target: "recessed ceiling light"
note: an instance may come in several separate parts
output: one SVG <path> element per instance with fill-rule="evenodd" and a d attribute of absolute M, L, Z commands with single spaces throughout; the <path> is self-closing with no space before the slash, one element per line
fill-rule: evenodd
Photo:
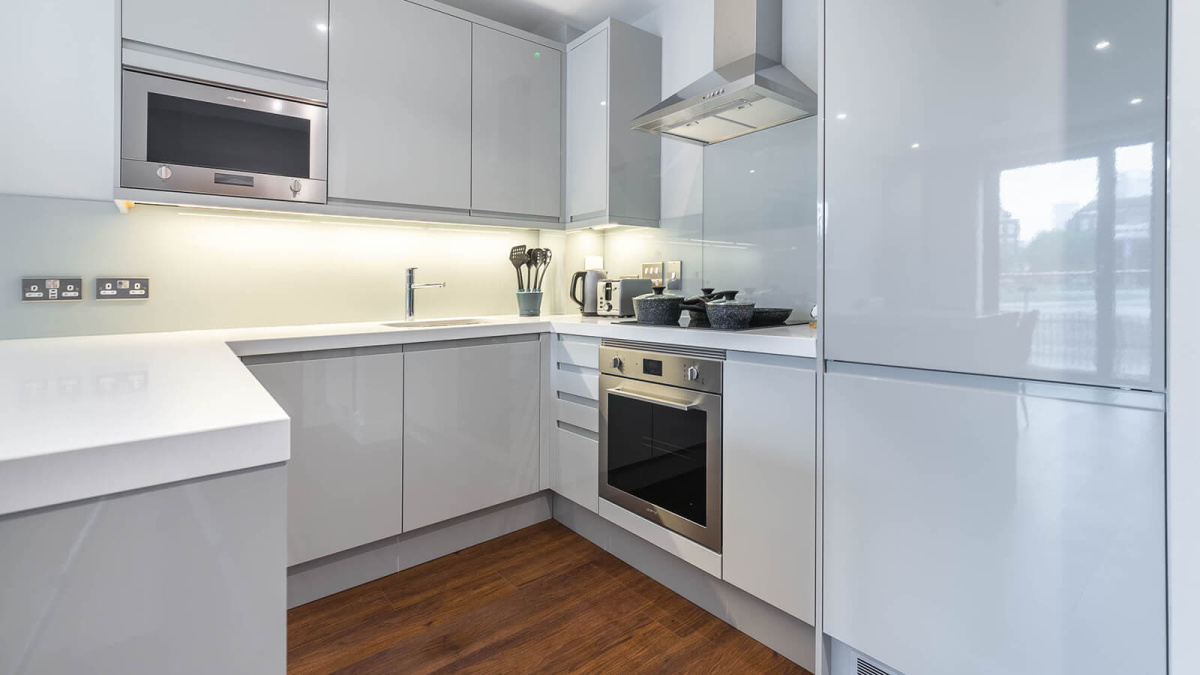
<path fill-rule="evenodd" d="M 1133 105 L 1138 105 L 1142 103 L 1143 99 L 1139 97 L 1138 97 L 1131 99 L 1130 104 Z"/>
<path fill-rule="evenodd" d="M 1102 40 L 1095 44 L 1094 49 L 1098 51 L 1102 51 L 1106 49 L 1112 45 L 1108 40 Z"/>
<path fill-rule="evenodd" d="M 324 23 L 318 23 L 316 26 L 317 30 L 321 32 L 327 32 L 328 30 L 328 25 Z"/>
<path fill-rule="evenodd" d="M 844 120 L 848 117 L 846 113 L 839 113 L 836 115 L 836 119 L 840 120 Z"/>

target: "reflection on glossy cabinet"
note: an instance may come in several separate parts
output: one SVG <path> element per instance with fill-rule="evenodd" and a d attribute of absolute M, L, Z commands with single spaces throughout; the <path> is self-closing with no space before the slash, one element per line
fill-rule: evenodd
<path fill-rule="evenodd" d="M 471 169 L 472 211 L 538 216 L 558 221 L 561 215 L 562 138 L 562 52 L 485 26 L 472 25 L 472 74 Z"/>
<path fill-rule="evenodd" d="M 406 352 L 404 426 L 404 531 L 408 531 L 531 494 L 539 490 L 540 412 L 540 344 L 536 335 L 409 346 Z"/>
<path fill-rule="evenodd" d="M 824 629 L 829 635 L 903 672 L 929 675 L 1059 673 L 1138 673 L 1164 675 L 1166 667 L 1166 613 L 1163 397 L 1156 394 L 889 368 L 832 364 L 824 384 Z"/>
<path fill-rule="evenodd" d="M 826 356 L 838 360 L 1079 383 L 1159 389 L 1163 386 L 1166 1 L 1088 3 L 1086 11 L 1070 0 L 952 3 L 941 0 L 842 0 L 829 4 L 825 15 L 826 197 Z"/>
<path fill-rule="evenodd" d="M 815 600 L 816 378 L 812 360 L 736 353 L 731 352 L 724 369 L 723 492 L 723 579 L 812 625 L 815 621 Z"/>
<path fill-rule="evenodd" d="M 659 102 L 661 95 L 661 38 L 610 18 L 568 45 L 566 182 L 567 228 L 612 223 L 656 226 L 660 215 L 660 172 L 661 138 L 630 129 L 632 120 Z"/>
<path fill-rule="evenodd" d="M 327 36 L 329 29 L 328 0 L 158 0 L 121 0 L 122 38 L 242 64 L 322 81 L 327 79 Z"/>
<path fill-rule="evenodd" d="M 333 198 L 393 204 L 469 210 L 471 206 L 471 22 L 402 0 L 332 0 L 331 9 L 329 100 L 329 196 Z"/>
<path fill-rule="evenodd" d="M 300 360 L 251 364 L 250 370 L 290 416 L 292 453 L 288 465 L 288 566 L 301 563 L 401 533 L 403 372 L 403 355 L 397 352 L 325 358 L 316 353 Z"/>

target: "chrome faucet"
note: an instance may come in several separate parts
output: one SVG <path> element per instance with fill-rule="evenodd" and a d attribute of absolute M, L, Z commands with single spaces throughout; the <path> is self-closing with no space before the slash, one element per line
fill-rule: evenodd
<path fill-rule="evenodd" d="M 445 282 L 414 284 L 414 274 L 417 268 L 412 266 L 406 270 L 406 320 L 411 321 L 414 317 L 414 305 L 415 295 L 414 291 L 417 289 L 436 288 L 442 288 L 446 286 Z"/>

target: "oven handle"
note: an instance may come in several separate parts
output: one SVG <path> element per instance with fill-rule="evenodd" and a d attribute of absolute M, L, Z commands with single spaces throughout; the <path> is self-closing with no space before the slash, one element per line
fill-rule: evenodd
<path fill-rule="evenodd" d="M 608 393 L 647 403 L 666 406 L 676 410 L 689 411 L 697 407 L 700 402 L 683 403 L 662 399 L 642 394 L 626 391 L 618 387 L 606 390 Z"/>

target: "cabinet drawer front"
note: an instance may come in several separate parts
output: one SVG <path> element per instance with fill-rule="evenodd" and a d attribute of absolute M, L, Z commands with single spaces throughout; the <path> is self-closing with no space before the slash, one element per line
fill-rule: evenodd
<path fill-rule="evenodd" d="M 575 433 L 567 429 L 557 428 L 557 458 L 554 469 L 553 485 L 556 492 L 594 512 L 598 510 L 598 492 L 599 452 L 598 441 Z"/>
<path fill-rule="evenodd" d="M 598 352 L 601 340 L 593 338 L 577 338 L 569 336 L 560 336 L 560 339 L 555 342 L 554 359 L 556 363 L 564 363 L 587 368 L 598 369 Z"/>
<path fill-rule="evenodd" d="M 557 391 L 597 401 L 599 400 L 599 390 L 598 373 L 568 371 L 559 369 L 555 374 L 557 379 Z"/>
<path fill-rule="evenodd" d="M 595 433 L 599 433 L 599 411 L 597 407 L 593 407 L 559 398 L 555 400 L 557 420 Z"/>

